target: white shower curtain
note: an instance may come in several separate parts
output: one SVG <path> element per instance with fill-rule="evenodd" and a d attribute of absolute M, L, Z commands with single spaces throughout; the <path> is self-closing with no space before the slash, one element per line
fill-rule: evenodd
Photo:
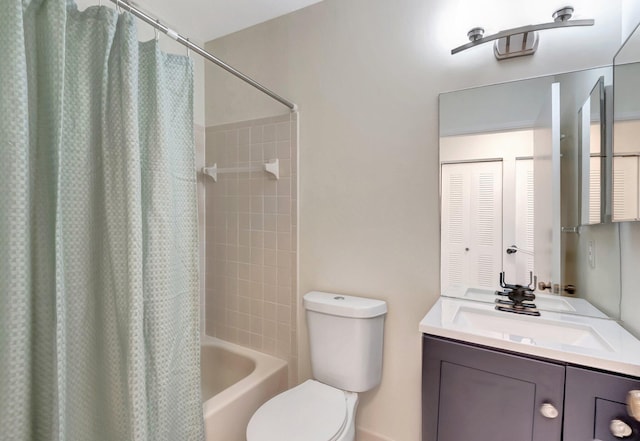
<path fill-rule="evenodd" d="M 92 7 L 80 13 L 74 3 L 63 0 L 3 0 L 0 15 L 0 440 L 131 441 L 176 441 L 204 439 L 200 395 L 196 200 L 192 110 L 192 65 L 189 58 L 160 52 L 155 41 L 138 44 L 133 16 L 104 7 Z"/>

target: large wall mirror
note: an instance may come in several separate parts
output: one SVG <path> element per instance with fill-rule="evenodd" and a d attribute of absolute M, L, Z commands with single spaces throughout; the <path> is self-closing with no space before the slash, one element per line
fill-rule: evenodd
<path fill-rule="evenodd" d="M 578 258 L 588 246 L 582 243 L 580 225 L 600 224 L 603 217 L 600 166 L 604 149 L 604 91 L 613 81 L 613 72 L 610 66 L 440 94 L 441 250 L 441 291 L 443 295 L 493 303 L 502 271 L 508 284 L 530 285 L 536 292 L 538 308 L 593 316 L 618 318 L 619 312 L 612 305 L 620 304 L 619 282 L 593 302 L 591 293 L 581 286 L 578 268 L 583 262 Z M 599 270 L 611 272 L 614 261 L 599 266 Z M 598 245 L 604 249 L 608 247 L 603 238 Z"/>
<path fill-rule="evenodd" d="M 635 221 L 640 220 L 640 31 L 637 27 L 614 58 L 614 121 L 613 144 L 613 221 Z"/>

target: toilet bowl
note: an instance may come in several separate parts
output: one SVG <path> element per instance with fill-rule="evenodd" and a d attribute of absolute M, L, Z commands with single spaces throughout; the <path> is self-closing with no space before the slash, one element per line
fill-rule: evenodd
<path fill-rule="evenodd" d="M 273 398 L 258 409 L 249 422 L 246 433 L 248 441 L 353 441 L 355 437 L 355 417 L 358 401 L 358 393 L 343 391 L 314 380 L 307 381 Z"/>
<path fill-rule="evenodd" d="M 366 392 L 380 384 L 382 373 L 383 328 L 387 307 L 385 301 L 321 292 L 309 292 L 303 297 L 309 331 L 311 363 L 314 378 L 274 397 L 259 408 L 252 417 L 246 431 L 247 441 L 355 441 L 355 417 L 358 401 L 358 392 Z"/>

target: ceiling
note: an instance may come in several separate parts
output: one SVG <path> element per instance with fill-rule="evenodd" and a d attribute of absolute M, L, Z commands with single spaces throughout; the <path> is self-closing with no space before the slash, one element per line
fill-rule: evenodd
<path fill-rule="evenodd" d="M 133 3 L 145 11 L 181 33 L 200 43 L 206 42 L 289 13 L 321 1 L 321 0 L 163 0 L 134 0 Z"/>
<path fill-rule="evenodd" d="M 124 0 L 131 3 L 151 16 L 157 18 L 163 23 L 183 35 L 200 44 L 232 33 L 289 13 L 321 1 L 322 0 Z M 111 5 L 109 0 L 75 0 L 81 10 L 101 3 L 105 5 Z"/>
<path fill-rule="evenodd" d="M 180 33 L 200 44 L 272 19 L 316 3 L 322 0 L 128 0 L 138 7 Z M 495 0 L 485 1 L 463 0 L 449 0 L 435 3 L 443 5 L 439 8 L 447 11 L 439 22 L 442 26 L 439 36 L 455 34 L 460 44 L 466 43 L 466 32 L 475 25 L 484 27 L 487 35 L 505 29 L 525 25 L 552 21 L 551 14 L 557 9 L 572 3 L 565 0 L 538 0 L 534 2 L 523 0 Z M 573 19 L 594 18 L 598 24 L 602 14 L 607 14 L 611 9 L 619 11 L 621 0 L 582 0 L 573 3 L 576 9 Z M 75 0 L 81 8 L 102 3 L 111 5 L 108 0 Z"/>

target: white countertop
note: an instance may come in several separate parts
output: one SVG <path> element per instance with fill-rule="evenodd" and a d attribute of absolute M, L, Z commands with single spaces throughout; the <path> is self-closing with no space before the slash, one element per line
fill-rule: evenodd
<path fill-rule="evenodd" d="M 420 322 L 419 329 L 422 333 L 449 338 L 501 349 L 609 371 L 633 376 L 640 377 L 640 341 L 613 320 L 554 312 L 541 311 L 540 318 L 496 311 L 493 304 L 445 297 L 441 297 Z M 486 326 L 477 326 L 467 319 L 470 312 L 472 317 L 479 317 L 482 323 L 491 324 Z M 532 338 L 523 329 L 536 329 L 536 327 L 545 331 Z M 578 335 L 575 342 L 571 340 L 573 334 Z"/>

